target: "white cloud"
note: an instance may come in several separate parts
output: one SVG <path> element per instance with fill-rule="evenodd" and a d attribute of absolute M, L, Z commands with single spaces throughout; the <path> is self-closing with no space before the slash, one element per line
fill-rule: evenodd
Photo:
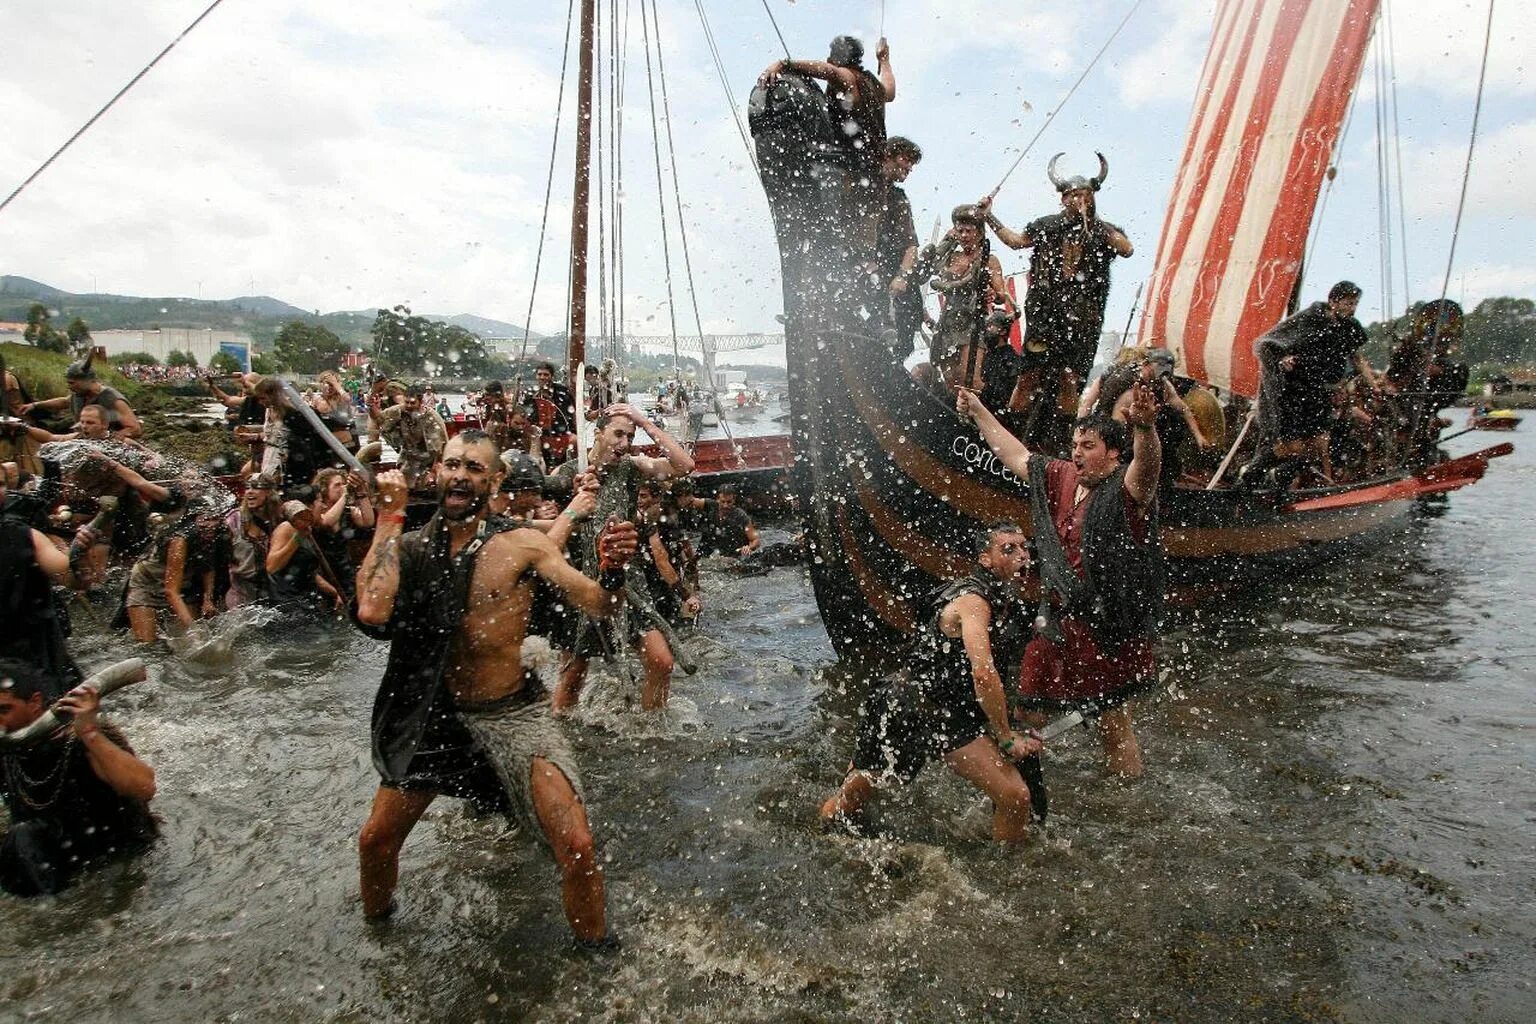
<path fill-rule="evenodd" d="M 469 5 L 441 0 L 266 1 L 222 5 L 0 218 L 0 272 L 24 274 L 67 289 L 216 297 L 263 291 L 311 309 L 365 309 L 407 300 L 423 312 L 471 311 L 522 323 L 528 303 L 558 81 L 564 5 Z M 889 128 L 917 139 L 928 153 L 909 186 L 924 238 L 935 215 L 989 190 L 1125 12 L 1129 0 L 1020 5 L 970 0 L 888 3 L 886 15 L 899 86 Z M 1101 148 L 1115 169 L 1104 208 L 1136 238 L 1139 253 L 1118 275 L 1109 318 L 1118 323 L 1150 261 L 1209 26 L 1210 0 L 1149 0 L 1011 180 L 998 208 L 1014 224 L 1055 205 L 1042 171 L 1051 152 L 1068 150 L 1068 167 L 1089 167 Z M 778 259 L 764 199 L 728 114 L 690 0 L 659 0 L 681 183 L 701 315 L 708 330 L 773 331 L 780 302 Z M 13 0 L 0 6 L 0 37 L 52 42 L 14 47 L 0 66 L 0 117 L 9 139 L 0 156 L 0 192 L 8 192 L 202 9 L 206 0 Z M 1469 62 L 1475 62 L 1481 23 L 1453 43 L 1454 74 L 1425 66 L 1442 33 L 1411 32 L 1405 17 L 1397 33 L 1406 148 L 1418 236 L 1449 232 L 1441 196 L 1459 171 Z M 629 329 L 659 333 L 667 324 L 641 33 L 630 23 L 624 178 Z M 1521 191 L 1522 157 L 1535 142 L 1509 95 L 1529 87 L 1503 69 L 1512 30 L 1496 39 L 1495 79 L 1475 181 L 1473 217 L 1509 214 L 1506 223 L 1462 236 L 1466 261 L 1488 263 L 1530 235 L 1532 195 Z M 573 98 L 568 93 L 534 327 L 557 331 L 564 323 Z M 707 5 L 737 103 L 779 47 L 760 5 Z M 820 56 L 832 35 L 850 31 L 874 41 L 879 5 L 773 3 L 773 10 L 796 52 Z M 1374 218 L 1368 197 L 1336 204 L 1349 253 L 1368 253 Z M 671 253 L 680 332 L 694 327 L 674 219 Z M 1003 254 L 1009 270 L 1023 266 L 1019 254 Z M 1441 103 L 1440 76 L 1456 102 Z M 1357 125 L 1350 149 L 1370 134 Z"/>

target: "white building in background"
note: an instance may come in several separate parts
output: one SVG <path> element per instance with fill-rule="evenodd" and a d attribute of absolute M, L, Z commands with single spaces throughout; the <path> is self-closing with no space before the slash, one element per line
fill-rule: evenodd
<path fill-rule="evenodd" d="M 213 356 L 220 351 L 227 351 L 248 368 L 253 339 L 246 333 L 228 330 L 169 328 L 157 329 L 117 329 L 91 331 L 92 342 L 111 357 L 126 353 L 147 353 L 163 364 L 171 351 L 190 352 L 200 367 L 206 367 Z"/>

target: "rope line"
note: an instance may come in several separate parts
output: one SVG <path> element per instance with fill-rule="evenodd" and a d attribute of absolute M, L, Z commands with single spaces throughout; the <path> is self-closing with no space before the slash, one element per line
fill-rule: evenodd
<path fill-rule="evenodd" d="M 729 78 L 724 67 L 702 0 L 694 0 L 694 5 L 699 15 L 704 36 L 717 76 L 736 127 L 754 171 L 758 171 L 758 167 L 746 127 L 740 114 L 730 89 Z"/>
<path fill-rule="evenodd" d="M 691 305 L 702 351 L 705 342 L 686 232 L 686 219 L 683 212 L 671 120 L 669 98 L 664 66 L 662 41 L 656 0 L 651 0 L 651 16 L 656 28 L 657 73 L 661 88 L 663 116 L 667 146 L 681 246 Z M 721 428 L 736 455 L 738 465 L 744 464 L 744 460 L 732 437 L 723 409 L 719 409 L 719 399 L 717 394 L 715 400 Z M 674 329 L 674 364 L 680 363 Z"/>
<path fill-rule="evenodd" d="M 540 273 L 552 193 L 552 188 L 559 138 L 564 94 L 569 62 L 571 32 L 576 0 L 569 0 L 557 101 L 544 200 L 527 312 L 517 371 L 514 381 L 514 399 L 520 396 L 523 366 L 526 360 L 531 326 L 531 321 Z"/>
<path fill-rule="evenodd" d="M 645 0 L 641 0 L 641 15 L 647 76 L 647 85 L 650 102 L 651 120 L 663 257 L 666 290 L 674 359 L 678 362 L 677 330 L 675 304 L 670 257 L 670 243 L 668 238 L 666 208 L 664 194 L 660 134 L 657 125 L 657 114 L 655 98 L 655 79 L 651 60 L 650 23 L 646 16 Z"/>
<path fill-rule="evenodd" d="M 771 10 L 768 0 L 762 0 L 762 5 L 783 48 L 787 59 L 791 57 L 790 50 L 785 39 Z"/>
<path fill-rule="evenodd" d="M 1093 68 L 1108 50 L 1123 29 L 1145 0 L 1135 0 L 1135 2 L 1103 45 L 1088 64 L 1054 109 L 1050 111 L 1039 129 L 1022 150 L 1017 158 L 1004 174 L 998 184 L 989 195 L 995 197 L 1023 160 L 1033 146 L 1049 127 L 1055 118 L 1086 78 Z"/>
<path fill-rule="evenodd" d="M 1495 4 L 1493 0 L 1489 0 L 1487 23 L 1470 136 L 1457 210 L 1440 298 L 1443 302 L 1447 294 L 1466 200 L 1472 161 L 1475 149 L 1486 77 Z M 1437 317 L 1435 335 L 1438 340 L 1441 317 Z"/>
<path fill-rule="evenodd" d="M 1412 290 L 1408 258 L 1409 249 L 1406 222 L 1405 181 L 1402 170 L 1401 141 L 1395 58 L 1395 41 L 1389 3 L 1384 0 L 1383 7 L 1386 32 L 1391 99 L 1393 139 L 1396 167 L 1399 226 L 1398 236 L 1402 260 L 1402 279 L 1406 298 L 1411 298 Z"/>
<path fill-rule="evenodd" d="M 68 149 L 121 99 L 179 43 L 219 6 L 224 0 L 213 0 L 206 9 L 169 43 L 82 126 L 60 146 L 0 204 L 0 212 L 10 205 L 22 192 L 36 180 Z"/>

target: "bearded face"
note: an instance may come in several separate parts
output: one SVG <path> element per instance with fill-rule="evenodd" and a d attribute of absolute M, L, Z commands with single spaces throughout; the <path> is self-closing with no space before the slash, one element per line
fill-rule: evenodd
<path fill-rule="evenodd" d="M 460 522 L 474 518 L 485 508 L 500 479 L 499 462 L 494 445 L 488 441 L 466 442 L 457 437 L 448 442 L 437 468 L 439 508 L 445 519 Z"/>

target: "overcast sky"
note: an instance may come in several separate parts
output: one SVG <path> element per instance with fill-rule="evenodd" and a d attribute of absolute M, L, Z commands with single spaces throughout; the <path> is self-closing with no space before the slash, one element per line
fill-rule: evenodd
<path fill-rule="evenodd" d="M 324 312 L 410 302 L 419 312 L 473 312 L 522 324 L 527 313 L 567 12 L 559 0 L 227 0 L 0 217 L 0 268 L 68 290 L 220 298 L 258 292 Z M 909 182 L 921 238 L 950 207 L 988 192 L 1109 34 L 1133 0 L 887 0 L 883 17 L 899 85 L 888 127 L 919 142 L 928 154 Z M 1107 326 L 1122 327 L 1138 283 L 1148 276 L 1210 29 L 1213 0 L 1148 0 L 1006 185 L 996 209 L 1011 226 L 1058 207 L 1043 166 L 1060 149 L 1067 173 L 1092 173 L 1095 149 L 1111 160 L 1099 213 L 1125 228 L 1138 252 L 1116 267 Z M 708 55 L 695 0 L 658 0 L 686 223 L 701 316 L 707 332 L 777 331 L 779 269 L 767 209 Z M 0 75 L 0 197 L 21 181 L 208 4 L 203 0 L 7 0 L 0 8 L 0 36 L 9 42 Z M 1439 295 L 1471 117 L 1486 3 L 1455 0 L 1394 0 L 1394 32 L 1412 298 Z M 1536 295 L 1536 181 L 1525 160 L 1536 151 L 1536 41 L 1517 24 L 1521 3 L 1499 4 L 1480 140 L 1450 295 L 1472 302 L 1492 294 Z M 1381 300 L 1372 68 L 1369 64 L 1309 276 L 1308 298 L 1345 276 L 1364 285 L 1363 319 L 1379 317 Z M 617 0 L 629 14 L 625 171 L 628 331 L 655 335 L 669 330 L 638 0 Z M 822 57 L 833 34 L 852 31 L 873 46 L 882 17 L 880 0 L 768 0 L 795 56 Z M 760 2 L 703 0 L 737 103 L 780 49 Z M 570 194 L 569 101 L 533 330 L 563 329 Z M 671 247 L 680 331 L 694 331 L 676 234 Z M 1404 306 L 1401 255 L 1395 255 L 1396 307 Z M 1006 271 L 1023 270 L 1025 255 L 1002 251 Z"/>

